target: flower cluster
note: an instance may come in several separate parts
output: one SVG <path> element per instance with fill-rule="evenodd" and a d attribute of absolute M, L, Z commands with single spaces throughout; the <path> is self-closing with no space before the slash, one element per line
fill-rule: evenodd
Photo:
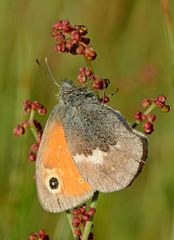
<path fill-rule="evenodd" d="M 100 77 L 96 74 L 92 72 L 89 68 L 81 67 L 80 66 L 79 72 L 77 78 L 80 83 L 86 83 L 88 79 L 89 80 L 92 82 L 92 88 L 99 90 L 105 89 L 106 90 L 108 88 L 110 81 L 109 79 L 104 79 Z M 106 96 L 105 91 L 101 99 L 100 100 L 105 103 L 109 102 L 109 96 Z"/>
<path fill-rule="evenodd" d="M 97 55 L 93 48 L 90 45 L 89 47 L 90 39 L 86 37 L 87 32 L 88 32 L 86 27 L 82 25 L 75 25 L 71 24 L 68 20 L 59 20 L 53 25 L 52 30 L 52 35 L 56 40 L 56 48 L 57 52 L 70 53 L 74 55 L 82 55 L 88 60 L 88 68 L 82 67 L 79 70 L 79 72 L 77 78 L 80 83 L 86 83 L 87 80 L 91 80 L 92 85 L 92 89 L 103 90 L 103 96 L 98 98 L 102 101 L 101 102 L 105 103 L 109 102 L 110 98 L 106 94 L 106 88 L 108 87 L 109 83 L 109 79 L 105 79 L 100 77 L 96 74 L 93 71 L 91 66 L 90 61 L 95 60 L 95 59 Z"/>
<path fill-rule="evenodd" d="M 13 134 L 16 136 L 20 136 L 24 134 L 26 130 L 26 129 L 30 127 L 29 121 L 27 120 L 25 120 L 21 122 L 13 129 Z"/>
<path fill-rule="evenodd" d="M 50 240 L 49 235 L 48 236 L 42 228 L 38 233 L 34 232 L 29 235 L 28 240 L 49 240 L 49 238 Z"/>
<path fill-rule="evenodd" d="M 56 41 L 56 50 L 63 53 L 68 52 L 74 55 L 83 55 L 90 61 L 95 59 L 97 55 L 94 49 L 89 45 L 90 41 L 90 39 L 85 36 L 87 33 L 87 28 L 83 25 L 75 25 L 71 24 L 68 20 L 59 20 L 53 25 L 52 30 L 52 37 L 54 37 Z"/>
<path fill-rule="evenodd" d="M 25 113 L 30 113 L 32 110 L 37 111 L 39 111 L 37 112 L 41 115 L 45 115 L 47 111 L 45 107 L 37 101 L 35 100 L 36 101 L 25 100 L 23 104 L 23 108 Z"/>
<path fill-rule="evenodd" d="M 72 212 L 73 216 L 72 224 L 74 228 L 74 232 L 77 237 L 78 240 L 82 239 L 82 236 L 83 230 L 85 226 L 87 221 L 88 221 L 93 217 L 95 213 L 95 209 L 91 207 L 87 207 L 85 204 L 82 206 L 74 208 Z M 94 236 L 92 232 L 89 235 L 88 240 L 93 240 L 94 238 Z"/>
<path fill-rule="evenodd" d="M 40 142 L 41 141 L 42 133 L 43 132 L 41 124 L 36 120 L 32 118 L 32 120 L 29 116 L 28 120 L 25 120 L 19 123 L 13 130 L 14 135 L 16 136 L 20 136 L 24 134 L 28 128 L 34 128 L 37 136 L 36 139 L 36 141 L 31 147 L 28 154 L 28 159 L 31 161 L 35 161 Z M 45 115 L 47 111 L 45 107 L 37 101 L 24 100 L 23 107 L 24 113 L 29 114 L 36 112 L 37 112 L 41 115 Z"/>
<path fill-rule="evenodd" d="M 142 102 L 142 107 L 147 108 L 147 111 L 144 113 L 138 111 L 137 113 L 136 111 L 135 118 L 137 123 L 144 121 L 143 127 L 146 134 L 151 134 L 154 130 L 154 123 L 153 123 L 156 119 L 156 115 L 154 113 L 150 113 L 149 110 L 152 106 L 152 104 L 155 108 L 156 106 L 166 112 L 169 112 L 170 110 L 170 106 L 166 104 L 166 97 L 162 95 L 159 95 L 157 98 L 153 99 L 144 99 Z"/>

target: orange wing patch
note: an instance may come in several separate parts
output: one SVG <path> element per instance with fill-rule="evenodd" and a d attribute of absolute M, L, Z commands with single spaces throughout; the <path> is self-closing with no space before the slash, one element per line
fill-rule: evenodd
<path fill-rule="evenodd" d="M 47 171 L 53 170 L 59 178 L 60 190 L 60 192 L 66 195 L 71 195 L 75 196 L 80 195 L 85 193 L 83 192 L 91 192 L 92 190 L 91 186 L 82 178 L 77 169 L 77 168 L 72 159 L 71 154 L 68 148 L 65 137 L 63 127 L 60 123 L 54 123 L 54 126 L 48 126 L 52 129 L 50 134 L 45 143 L 45 147 L 42 153 L 42 158 L 44 170 L 45 169 L 49 170 Z M 49 131 L 49 128 L 46 130 Z"/>

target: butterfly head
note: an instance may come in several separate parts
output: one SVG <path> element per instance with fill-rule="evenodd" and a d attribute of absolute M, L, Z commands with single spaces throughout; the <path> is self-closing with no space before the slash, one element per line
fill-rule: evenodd
<path fill-rule="evenodd" d="M 83 87 L 75 86 L 73 82 L 69 80 L 64 80 L 60 88 L 60 92 L 59 96 L 60 102 L 62 102 L 65 104 L 78 105 L 76 106 L 92 101 L 94 104 L 94 102 L 99 103 L 99 101 L 98 97 L 94 92 L 90 90 L 85 87 Z"/>

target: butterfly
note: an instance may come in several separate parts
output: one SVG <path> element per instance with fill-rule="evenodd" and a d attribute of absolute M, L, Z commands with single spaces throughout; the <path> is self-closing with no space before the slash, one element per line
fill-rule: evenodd
<path fill-rule="evenodd" d="M 61 212 L 75 207 L 87 200 L 93 195 L 95 191 L 104 192 L 114 192 L 125 188 L 131 184 L 136 177 L 141 171 L 147 156 L 147 139 L 144 134 L 133 129 L 120 112 L 105 104 L 101 103 L 96 93 L 84 87 L 75 86 L 71 81 L 65 80 L 60 87 L 59 98 L 59 102 L 53 109 L 46 124 L 38 152 L 36 162 L 36 181 L 38 196 L 42 206 L 46 211 L 53 212 Z"/>

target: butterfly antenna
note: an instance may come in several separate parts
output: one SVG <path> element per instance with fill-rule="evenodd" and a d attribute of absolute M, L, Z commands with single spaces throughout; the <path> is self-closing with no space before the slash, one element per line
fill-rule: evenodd
<path fill-rule="evenodd" d="M 40 63 L 38 59 L 36 59 L 36 63 L 41 67 L 44 72 L 49 78 L 50 79 L 54 82 L 54 84 L 58 86 L 59 88 L 60 86 L 56 80 L 55 79 L 51 71 L 50 66 L 49 66 L 47 57 L 45 57 L 45 60 L 46 70 L 45 67 L 43 67 L 41 63 Z"/>
<path fill-rule="evenodd" d="M 118 87 L 116 90 L 109 95 L 109 97 L 111 97 L 116 94 L 119 90 Z"/>

